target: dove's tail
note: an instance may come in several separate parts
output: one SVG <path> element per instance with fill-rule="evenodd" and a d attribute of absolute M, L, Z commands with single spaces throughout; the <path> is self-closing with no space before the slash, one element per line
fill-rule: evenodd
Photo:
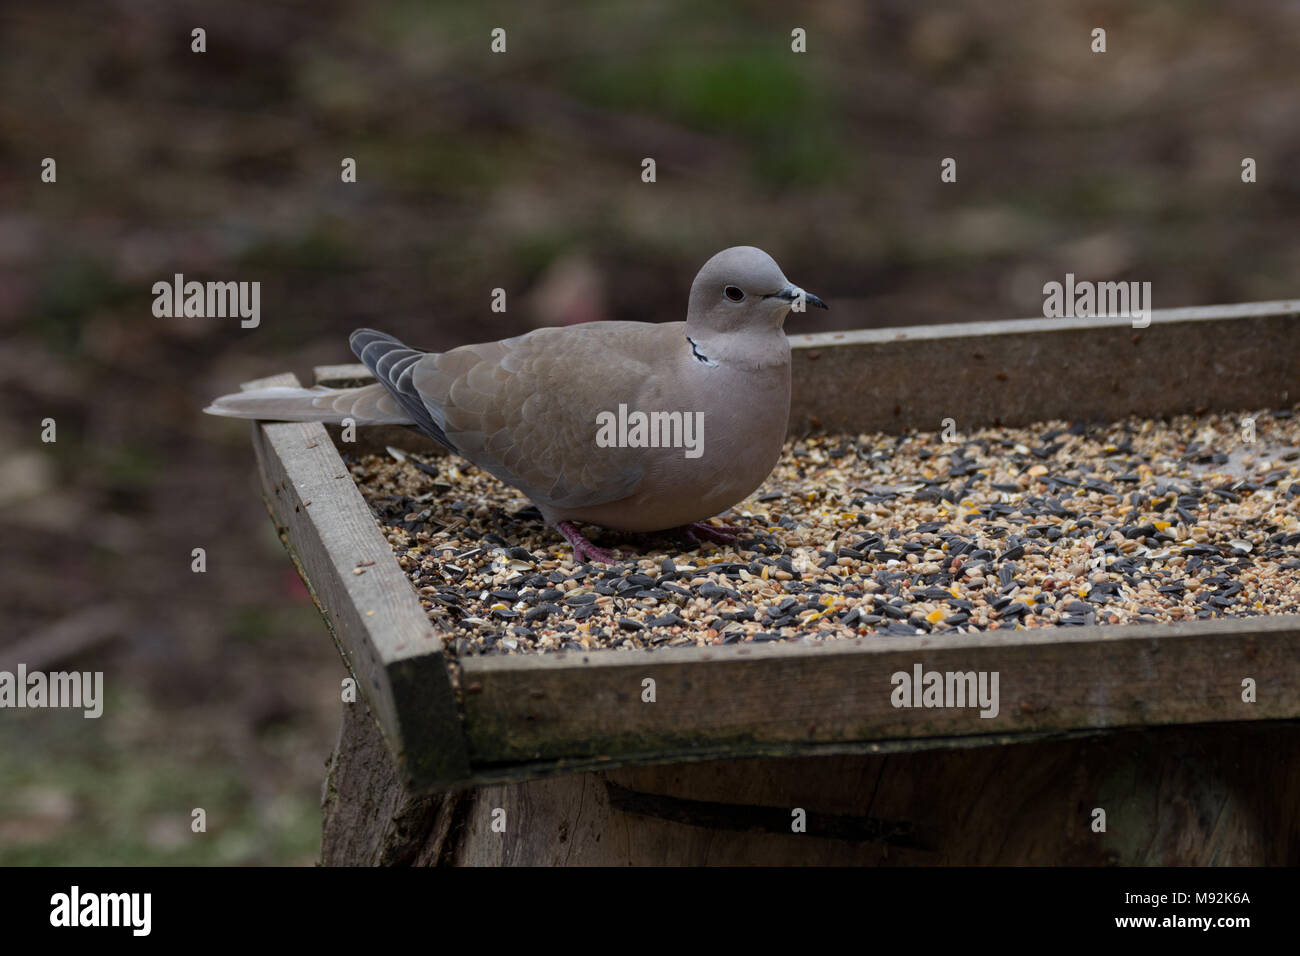
<path fill-rule="evenodd" d="M 281 386 L 260 388 L 222 396 L 216 399 L 203 411 L 218 416 L 277 421 L 341 423 L 348 418 L 358 425 L 396 424 L 410 425 L 415 423 L 410 414 L 383 383 L 355 388 L 299 387 Z"/>
<path fill-rule="evenodd" d="M 398 424 L 413 426 L 455 452 L 456 447 L 445 434 L 440 412 L 426 403 L 415 386 L 413 376 L 416 364 L 429 353 L 410 348 L 388 334 L 361 328 L 351 335 L 352 349 L 379 379 L 377 384 L 357 388 L 297 387 L 280 386 L 249 390 L 220 397 L 203 411 L 214 415 L 261 420 L 339 423 L 349 419 L 358 425 Z"/>

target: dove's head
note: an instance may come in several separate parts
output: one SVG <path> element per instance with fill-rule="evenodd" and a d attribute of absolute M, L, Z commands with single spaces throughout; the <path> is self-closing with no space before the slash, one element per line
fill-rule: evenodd
<path fill-rule="evenodd" d="M 801 311 L 808 306 L 827 308 L 823 300 L 790 283 L 774 260 L 760 249 L 750 246 L 738 246 L 723 250 L 706 262 L 697 275 L 691 289 L 688 314 L 688 327 L 711 332 L 754 331 L 780 328 L 793 307 Z"/>

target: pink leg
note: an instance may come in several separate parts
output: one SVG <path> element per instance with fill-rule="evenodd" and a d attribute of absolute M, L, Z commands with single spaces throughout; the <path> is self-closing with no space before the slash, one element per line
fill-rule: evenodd
<path fill-rule="evenodd" d="M 556 526 L 559 531 L 574 549 L 575 560 L 581 563 L 592 561 L 608 564 L 616 563 L 619 559 L 615 552 L 597 547 L 579 531 L 573 523 L 568 521 L 561 521 Z"/>

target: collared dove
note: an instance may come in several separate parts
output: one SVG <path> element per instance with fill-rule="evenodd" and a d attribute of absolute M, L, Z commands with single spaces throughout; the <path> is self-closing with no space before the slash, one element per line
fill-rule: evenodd
<path fill-rule="evenodd" d="M 592 544 L 576 527 L 575 521 L 633 533 L 679 529 L 694 543 L 701 537 L 733 542 L 736 529 L 703 523 L 747 497 L 765 480 L 779 459 L 787 429 L 791 386 L 790 348 L 782 326 L 790 310 L 826 304 L 788 281 L 774 260 L 758 248 L 742 246 L 716 253 L 692 282 L 686 322 L 653 323 L 609 321 L 540 329 L 502 341 L 459 347 L 443 353 L 421 352 L 381 332 L 361 328 L 351 335 L 351 349 L 375 374 L 377 384 L 355 388 L 265 388 L 219 397 L 205 411 L 215 415 L 264 420 L 408 424 L 525 494 L 574 548 L 575 560 L 615 561 L 615 555 Z"/>

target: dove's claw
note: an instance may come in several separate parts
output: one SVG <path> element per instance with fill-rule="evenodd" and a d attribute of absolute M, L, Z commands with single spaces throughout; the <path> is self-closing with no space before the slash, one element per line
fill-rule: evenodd
<path fill-rule="evenodd" d="M 695 522 L 680 529 L 681 533 L 693 544 L 698 545 L 706 540 L 722 544 L 734 544 L 740 541 L 746 533 L 746 529 L 738 526 L 712 525 L 706 522 Z"/>
<path fill-rule="evenodd" d="M 558 523 L 556 527 L 573 548 L 576 562 L 583 563 L 590 561 L 607 564 L 617 563 L 618 557 L 615 552 L 597 547 L 579 531 L 572 522 L 563 521 Z"/>

